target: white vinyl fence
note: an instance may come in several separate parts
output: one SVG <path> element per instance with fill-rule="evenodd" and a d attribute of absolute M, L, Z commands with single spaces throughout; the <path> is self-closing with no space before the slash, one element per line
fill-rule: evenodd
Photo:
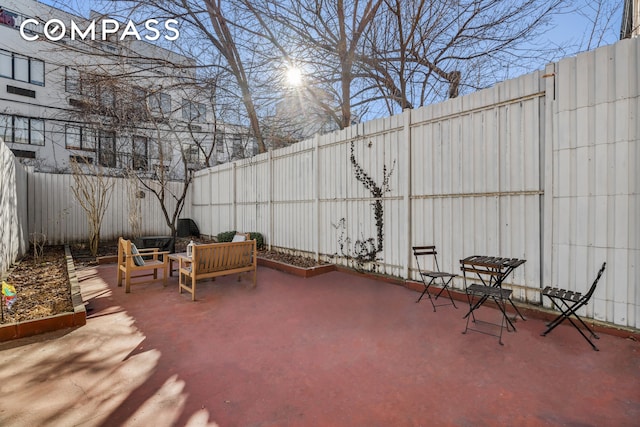
<path fill-rule="evenodd" d="M 42 233 L 46 236 L 48 244 L 61 244 L 87 241 L 89 234 L 89 225 L 86 214 L 73 195 L 74 177 L 70 174 L 36 173 L 30 173 L 28 179 L 29 229 L 31 233 Z M 130 236 L 132 232 L 129 222 L 129 180 L 122 178 L 110 177 L 106 179 L 114 184 L 109 205 L 103 219 L 101 230 L 101 240 L 112 240 L 122 236 Z M 143 195 L 140 199 L 142 216 L 141 230 L 143 235 L 166 235 L 170 232 L 163 215 L 157 198 L 149 191 L 138 185 L 137 190 Z M 179 196 L 182 191 L 182 182 L 169 182 L 167 192 Z M 187 217 L 190 211 L 191 201 L 188 195 L 181 217 Z M 176 199 L 167 195 L 167 203 L 169 214 L 173 212 Z"/>
<path fill-rule="evenodd" d="M 459 259 L 473 254 L 523 258 L 528 261 L 508 278 L 516 299 L 540 303 L 540 288 L 549 285 L 585 291 L 604 260 L 609 266 L 585 315 L 621 325 L 636 327 L 640 325 L 639 261 L 640 257 L 640 201 L 638 197 L 640 156 L 638 145 L 640 98 L 640 39 L 631 39 L 549 65 L 545 69 L 470 95 L 355 126 L 248 159 L 198 172 L 192 188 L 192 214 L 203 233 L 212 235 L 229 230 L 262 232 L 270 246 L 404 278 L 417 278 L 411 245 L 437 244 L 441 269 L 459 273 Z M 358 262 L 358 258 L 374 253 L 376 262 Z M 463 287 L 459 278 L 454 286 Z"/>
<path fill-rule="evenodd" d="M 0 275 L 2 275 L 17 258 L 25 253 L 28 248 L 27 209 L 26 201 L 27 189 L 25 184 L 27 172 L 23 166 L 18 163 L 9 149 L 0 138 Z"/>
<path fill-rule="evenodd" d="M 63 244 L 89 241 L 89 226 L 87 215 L 75 198 L 72 189 L 74 185 L 74 176 L 69 174 L 57 174 L 33 172 L 18 163 L 8 147 L 0 139 L 0 240 L 0 274 L 6 271 L 10 265 L 28 249 L 31 236 L 35 234 L 42 234 L 48 244 Z M 121 236 L 131 236 L 129 194 L 131 182 L 124 178 L 110 177 L 105 179 L 114 184 L 110 201 L 102 223 L 101 232 L 101 240 L 113 240 Z M 139 195 L 140 210 L 142 214 L 141 231 L 143 235 L 167 235 L 171 231 L 167 225 L 158 200 L 150 191 L 137 184 L 136 189 Z M 181 196 L 183 186 L 182 182 L 170 182 L 167 186 L 166 203 L 170 216 L 176 205 L 176 198 Z M 189 192 L 180 218 L 189 217 L 191 209 L 191 197 Z"/>

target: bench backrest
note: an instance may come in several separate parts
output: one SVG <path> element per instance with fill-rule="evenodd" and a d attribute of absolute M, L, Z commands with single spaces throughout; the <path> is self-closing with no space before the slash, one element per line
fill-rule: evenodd
<path fill-rule="evenodd" d="M 257 265 L 256 240 L 242 242 L 205 244 L 193 246 L 193 251 L 192 256 L 195 275 L 204 274 L 219 271 L 249 267 Z"/>

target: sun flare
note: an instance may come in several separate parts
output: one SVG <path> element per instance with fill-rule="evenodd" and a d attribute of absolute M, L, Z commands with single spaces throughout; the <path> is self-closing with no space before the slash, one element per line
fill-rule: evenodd
<path fill-rule="evenodd" d="M 302 73 L 300 69 L 296 67 L 292 66 L 293 67 L 289 67 L 286 73 L 286 78 L 289 85 L 295 87 L 300 86 L 302 83 Z"/>

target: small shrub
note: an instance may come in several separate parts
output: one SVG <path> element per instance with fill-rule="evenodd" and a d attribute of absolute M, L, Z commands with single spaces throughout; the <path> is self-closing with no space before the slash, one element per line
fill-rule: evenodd
<path fill-rule="evenodd" d="M 256 240 L 256 245 L 258 250 L 262 250 L 264 247 L 264 238 L 262 234 L 258 232 L 251 232 L 249 233 L 251 241 L 252 240 Z"/>
<path fill-rule="evenodd" d="M 217 236 L 217 241 L 220 243 L 227 242 L 231 242 L 235 236 L 236 232 L 235 230 L 231 231 L 228 231 L 219 233 Z"/>
<path fill-rule="evenodd" d="M 228 242 L 232 242 L 233 239 L 237 232 L 237 231 L 233 230 L 233 231 L 220 232 L 217 236 L 217 241 L 220 243 Z M 264 247 L 264 238 L 262 234 L 258 232 L 250 232 L 249 235 L 251 240 L 256 240 L 256 245 L 258 250 L 262 250 Z"/>

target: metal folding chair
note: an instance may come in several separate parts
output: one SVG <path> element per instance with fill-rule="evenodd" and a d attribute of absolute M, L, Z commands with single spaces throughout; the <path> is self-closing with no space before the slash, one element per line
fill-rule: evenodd
<path fill-rule="evenodd" d="M 465 290 L 469 303 L 470 308 L 468 313 L 464 317 L 466 320 L 465 330 L 461 333 L 465 334 L 470 330 L 498 337 L 500 346 L 505 344 L 502 341 L 502 336 L 505 326 L 509 331 L 509 324 L 515 332 L 515 327 L 508 317 L 506 311 L 506 303 L 510 298 L 512 290 L 504 288 L 475 284 L 466 287 L 466 275 L 465 277 Z M 477 309 L 485 303 L 489 298 L 493 300 L 501 312 L 501 324 L 477 320 L 474 313 Z M 474 323 L 480 322 L 491 325 L 499 326 L 500 330 L 499 334 L 486 331 L 482 329 L 469 327 L 469 321 L 471 318 Z M 474 304 L 472 298 L 475 297 L 480 297 L 479 301 Z M 505 319 L 507 323 L 505 325 Z"/>
<path fill-rule="evenodd" d="M 583 327 L 589 331 L 591 338 L 599 339 L 592 329 L 578 316 L 577 310 L 588 303 L 594 292 L 597 284 L 605 270 L 606 262 L 604 262 L 598 273 L 596 278 L 586 294 L 547 286 L 543 289 L 542 294 L 548 297 L 556 308 L 562 313 L 549 323 L 547 329 L 540 335 L 545 336 L 565 320 L 568 320 L 589 343 L 595 351 L 599 350 L 591 340 L 579 327 L 573 320 L 571 316 L 575 317 Z"/>
<path fill-rule="evenodd" d="M 435 313 L 437 306 L 452 305 L 457 309 L 456 305 L 448 288 L 453 278 L 458 275 L 440 271 L 437 259 L 437 254 L 436 247 L 432 245 L 433 246 L 415 246 L 412 248 L 416 261 L 416 265 L 425 288 L 416 302 L 417 304 L 426 293 L 431 302 Z M 420 265 L 420 257 L 433 256 L 434 262 L 435 270 L 423 270 Z M 450 300 L 450 302 L 436 305 L 434 301 L 438 299 L 445 289 Z M 429 287 L 434 284 L 443 286 L 434 298 L 432 298 L 429 292 Z"/>

